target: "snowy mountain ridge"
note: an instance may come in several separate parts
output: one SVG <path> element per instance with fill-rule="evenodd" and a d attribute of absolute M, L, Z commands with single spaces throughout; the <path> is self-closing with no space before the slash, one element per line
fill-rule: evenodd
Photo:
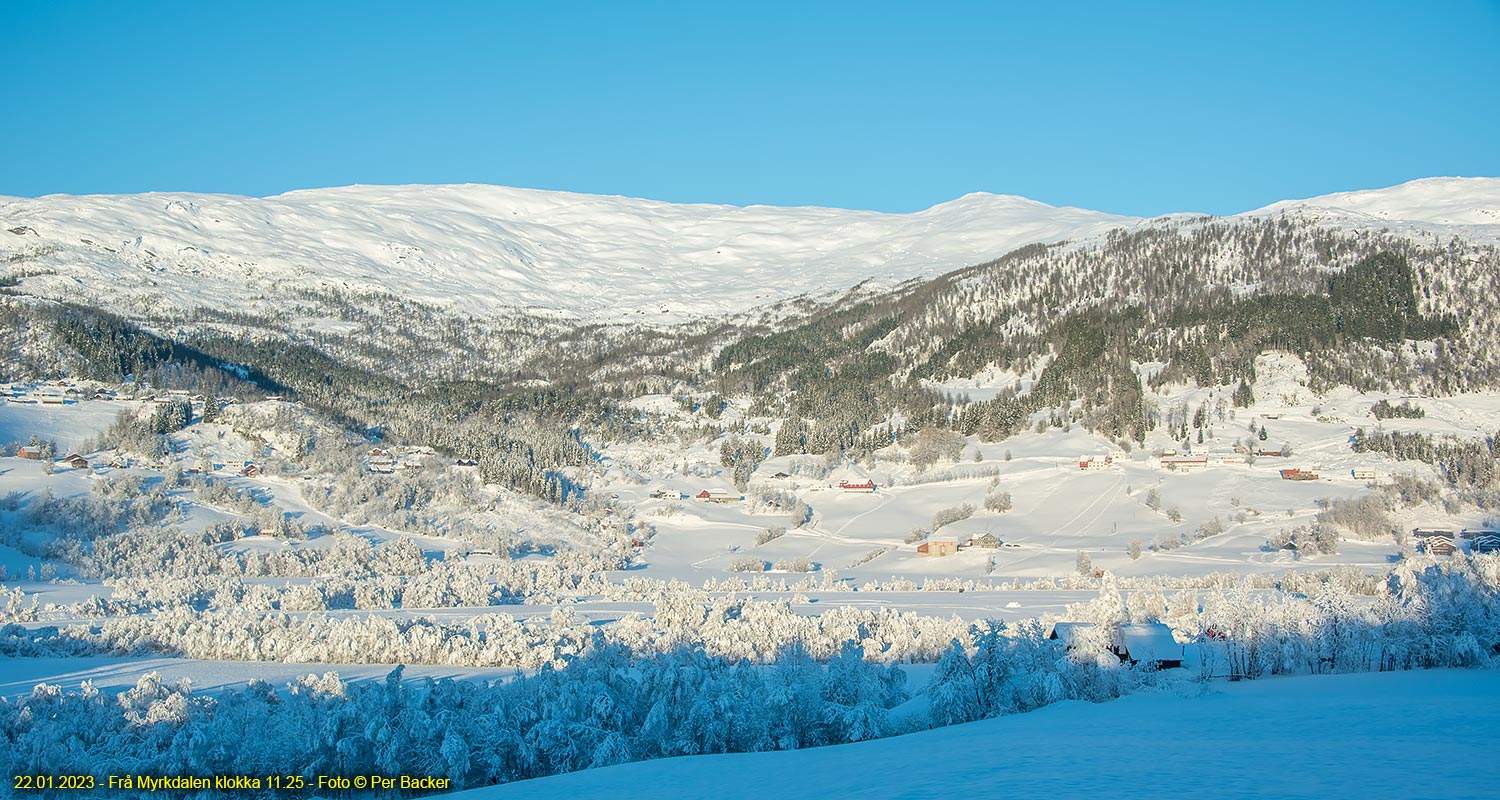
<path fill-rule="evenodd" d="M 27 273 L 27 293 L 141 309 L 206 307 L 274 311 L 291 288 L 385 293 L 481 316 L 517 309 L 589 321 L 666 323 L 739 311 L 803 295 L 827 297 L 867 280 L 883 286 L 933 276 L 992 259 L 1024 244 L 1087 239 L 1117 228 L 1152 224 L 1151 220 L 1046 204 L 1011 195 L 973 193 L 916 213 L 901 214 L 822 208 L 691 204 L 480 185 L 413 185 L 301 190 L 266 198 L 188 192 L 0 199 L 0 259 Z M 1436 178 L 1385 189 L 1278 203 L 1236 218 L 1289 214 L 1337 226 L 1392 226 L 1500 241 L 1500 178 Z"/>

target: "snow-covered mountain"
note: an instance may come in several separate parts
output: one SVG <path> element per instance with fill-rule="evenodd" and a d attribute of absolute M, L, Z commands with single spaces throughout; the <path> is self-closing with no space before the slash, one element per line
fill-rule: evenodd
<path fill-rule="evenodd" d="M 483 316 L 516 307 L 594 321 L 672 322 L 703 315 L 739 311 L 803 294 L 826 296 L 871 279 L 886 284 L 933 276 L 994 258 L 1024 244 L 1095 237 L 1110 229 L 1149 224 L 1149 220 L 1044 204 L 1019 197 L 976 193 L 910 215 L 805 207 L 702 205 L 477 185 L 364 187 L 298 191 L 267 198 L 185 193 L 0 199 L 0 258 L 14 271 L 53 273 L 27 279 L 28 292 L 143 310 L 153 306 L 275 310 L 291 288 L 379 291 Z M 1500 240 L 1500 178 L 1434 178 L 1385 189 L 1279 203 L 1239 216 L 1249 219 L 1284 213 L 1340 227 L 1394 227 Z"/>
<path fill-rule="evenodd" d="M 1350 226 L 1384 225 L 1399 228 L 1446 233 L 1479 240 L 1493 240 L 1500 235 L 1500 179 L 1443 177 L 1416 180 L 1383 189 L 1334 193 L 1308 199 L 1282 201 L 1248 213 L 1243 216 L 1268 216 L 1285 214 L 1323 223 Z"/>
<path fill-rule="evenodd" d="M 0 204 L 0 254 L 28 252 L 27 267 L 57 269 L 54 290 L 140 293 L 179 305 L 257 305 L 290 286 L 375 289 L 480 314 L 511 306 L 551 310 L 590 319 L 669 321 L 700 315 L 736 311 L 802 294 L 838 292 L 868 279 L 895 282 L 942 273 L 992 258 L 1027 243 L 1085 236 L 1135 222 L 1133 218 L 1047 205 L 1019 197 L 973 194 L 913 214 L 759 206 L 687 205 L 627 198 L 475 185 L 336 188 L 294 192 L 269 198 L 173 193 L 114 196 L 52 196 Z"/>

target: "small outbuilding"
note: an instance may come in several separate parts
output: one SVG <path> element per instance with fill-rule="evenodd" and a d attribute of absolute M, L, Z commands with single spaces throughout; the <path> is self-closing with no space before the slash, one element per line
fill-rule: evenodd
<path fill-rule="evenodd" d="M 1123 663 L 1144 665 L 1152 669 L 1170 669 L 1183 667 L 1184 647 L 1176 641 L 1169 626 L 1159 622 L 1147 623 L 1131 623 L 1113 626 L 1109 633 L 1109 651 Z M 1047 638 L 1063 642 L 1065 650 L 1071 650 L 1087 637 L 1098 635 L 1098 624 L 1084 622 L 1057 622 Z"/>
<path fill-rule="evenodd" d="M 955 554 L 958 550 L 958 542 L 954 540 L 935 540 L 924 542 L 917 547 L 917 557 L 942 557 Z"/>
<path fill-rule="evenodd" d="M 1117 633 L 1115 653 L 1123 662 L 1142 664 L 1155 669 L 1182 668 L 1184 657 L 1184 647 L 1176 641 L 1169 626 L 1159 622 L 1149 623 L 1132 623 L 1119 626 Z"/>

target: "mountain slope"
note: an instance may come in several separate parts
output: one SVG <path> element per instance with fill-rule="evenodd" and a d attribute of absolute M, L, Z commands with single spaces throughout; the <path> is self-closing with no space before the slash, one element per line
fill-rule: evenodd
<path fill-rule="evenodd" d="M 753 308 L 805 294 L 825 298 L 869 279 L 886 286 L 987 261 L 1028 243 L 1097 239 L 1108 230 L 1180 225 L 1182 215 L 1150 220 L 1048 205 L 1014 196 L 974 193 L 917 213 L 897 214 L 809 207 L 688 205 L 627 198 L 475 185 L 362 187 L 298 191 L 268 198 L 181 193 L 0 199 L 0 260 L 13 273 L 53 273 L 27 279 L 26 293 L 95 303 L 127 313 L 204 307 L 278 314 L 291 297 L 374 293 L 484 317 L 512 309 L 591 322 L 670 323 Z M 1316 226 L 1394 230 L 1404 235 L 1453 235 L 1477 242 L 1500 241 L 1500 178 L 1432 178 L 1383 189 L 1282 202 L 1226 219 L 1230 224 L 1286 215 Z"/>
<path fill-rule="evenodd" d="M 1493 241 L 1500 233 L 1500 178 L 1480 178 L 1438 177 L 1416 180 L 1383 189 L 1334 193 L 1308 199 L 1282 201 L 1248 213 L 1244 216 L 1268 216 L 1287 214 L 1325 223 L 1352 226 L 1390 225 L 1398 229 L 1438 231 L 1471 239 Z"/>
<path fill-rule="evenodd" d="M 355 187 L 301 191 L 263 199 L 223 195 L 165 193 L 119 196 L 52 196 L 0 204 L 0 258 L 31 271 L 51 269 L 59 274 L 28 282 L 27 291 L 51 295 L 69 292 L 107 296 L 122 292 L 173 306 L 267 307 L 289 287 L 386 292 L 478 315 L 516 306 L 599 321 L 669 321 L 735 311 L 806 293 L 823 296 L 871 279 L 892 283 L 948 272 L 1032 242 L 1087 236 L 1137 221 L 1132 218 L 1047 205 L 1017 197 L 974 194 L 912 214 L 758 206 L 681 205 L 655 201 L 476 185 Z"/>

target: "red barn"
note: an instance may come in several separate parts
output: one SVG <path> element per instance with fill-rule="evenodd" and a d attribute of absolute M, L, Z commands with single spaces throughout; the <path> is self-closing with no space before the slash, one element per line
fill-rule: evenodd
<path fill-rule="evenodd" d="M 838 488 L 847 491 L 872 493 L 877 489 L 873 479 L 868 479 L 861 483 L 852 483 L 842 479 L 838 484 Z"/>

